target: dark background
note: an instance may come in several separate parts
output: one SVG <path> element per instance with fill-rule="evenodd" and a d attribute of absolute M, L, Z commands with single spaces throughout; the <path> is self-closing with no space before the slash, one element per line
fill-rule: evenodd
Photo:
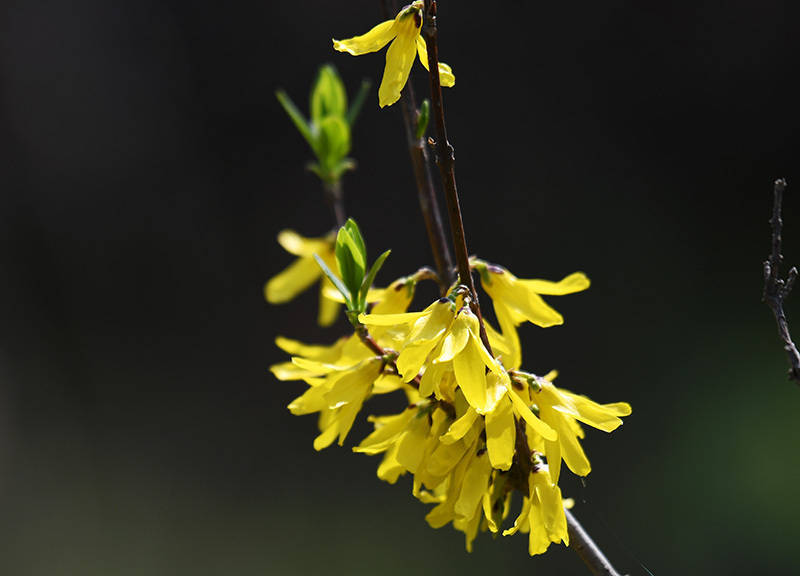
<path fill-rule="evenodd" d="M 391 487 L 374 477 L 378 461 L 337 447 L 314 453 L 315 418 L 293 418 L 284 407 L 304 386 L 275 381 L 266 368 L 283 357 L 271 343 L 277 334 L 329 343 L 346 328 L 316 329 L 316 293 L 275 308 L 263 301 L 262 284 L 292 260 L 273 240 L 284 226 L 313 237 L 332 225 L 315 177 L 302 169 L 310 154 L 273 96 L 283 86 L 303 108 L 318 64 L 335 62 L 352 93 L 363 76 L 375 84 L 353 134 L 358 171 L 344 177 L 348 212 L 359 220 L 373 254 L 392 247 L 381 284 L 430 262 L 397 108 L 378 110 L 376 94 L 384 53 L 356 58 L 332 51 L 330 38 L 360 34 L 379 21 L 378 2 L 6 2 L 0 15 L 0 574 L 434 574 L 587 573 L 571 551 L 554 546 L 545 557 L 528 558 L 525 537 L 479 538 L 472 556 L 465 553 L 460 532 L 430 529 L 406 479 Z M 594 466 L 585 488 L 564 473 L 564 492 L 578 501 L 576 512 L 622 572 L 653 574 L 784 574 L 797 572 L 800 388 L 786 380 L 786 362 L 768 309 L 760 302 L 761 262 L 768 253 L 772 179 L 787 176 L 785 247 L 788 263 L 800 263 L 800 164 L 798 158 L 797 20 L 788 2 L 443 2 L 440 7 L 441 58 L 453 66 L 458 85 L 444 94 L 470 250 L 525 277 L 558 278 L 580 268 L 594 280 L 588 293 L 551 300 L 568 320 L 562 328 L 523 330 L 527 368 L 541 372 L 558 367 L 561 385 L 605 402 L 628 400 L 635 411 L 611 437 L 592 429 L 584 443 Z M 800 324 L 800 293 L 788 302 L 788 316 Z M 411 77 L 422 94 L 427 80 L 417 63 Z M 351 445 L 368 431 L 362 423 L 350 437 Z"/>

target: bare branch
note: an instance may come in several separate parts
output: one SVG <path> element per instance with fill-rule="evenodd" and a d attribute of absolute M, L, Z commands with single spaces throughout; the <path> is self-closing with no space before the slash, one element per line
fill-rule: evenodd
<path fill-rule="evenodd" d="M 800 383 L 800 353 L 791 337 L 787 319 L 783 308 L 785 299 L 791 291 L 798 273 L 796 267 L 791 268 L 786 279 L 780 278 L 780 267 L 783 261 L 782 248 L 782 230 L 783 222 L 781 218 L 783 194 L 787 186 L 786 179 L 777 179 L 774 184 L 773 212 L 770 221 L 772 232 L 772 250 L 768 258 L 763 264 L 764 284 L 762 298 L 772 311 L 776 321 L 779 335 L 782 341 L 790 363 L 789 378 Z"/>

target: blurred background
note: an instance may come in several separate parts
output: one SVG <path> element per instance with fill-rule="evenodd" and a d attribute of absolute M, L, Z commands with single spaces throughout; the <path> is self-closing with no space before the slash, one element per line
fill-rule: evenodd
<path fill-rule="evenodd" d="M 562 546 L 531 560 L 524 536 L 478 540 L 471 556 L 451 527 L 433 531 L 423 520 L 428 508 L 412 499 L 407 477 L 392 487 L 374 477 L 378 460 L 336 447 L 315 454 L 316 419 L 292 417 L 285 407 L 304 385 L 275 381 L 267 367 L 285 357 L 272 344 L 276 335 L 332 343 L 347 327 L 316 328 L 316 290 L 283 307 L 265 304 L 262 284 L 293 260 L 274 241 L 284 227 L 315 237 L 333 225 L 316 177 L 303 169 L 311 154 L 273 96 L 283 86 L 304 111 L 315 70 L 325 61 L 336 64 L 352 95 L 363 77 L 374 84 L 353 135 L 358 170 L 344 177 L 347 211 L 360 222 L 373 257 L 386 247 L 394 250 L 378 279 L 382 284 L 431 262 L 397 106 L 380 111 L 376 96 L 384 53 L 355 58 L 332 51 L 331 40 L 363 33 L 381 19 L 378 1 L 317 2 L 5 1 L 0 16 L 0 573 L 13 575 L 266 574 L 588 574 L 576 556 Z M 441 54 L 458 78 L 444 96 L 470 251 L 526 277 L 555 278 L 583 269 L 594 281 L 587 293 L 550 300 L 567 318 L 562 327 L 522 330 L 527 368 L 539 372 L 559 368 L 561 385 L 603 402 L 629 400 L 635 411 L 612 436 L 590 430 L 584 445 L 594 466 L 585 486 L 564 474 L 564 493 L 577 499 L 575 512 L 622 573 L 632 574 L 785 574 L 797 572 L 800 388 L 786 379 L 787 362 L 771 314 L 761 300 L 761 262 L 769 253 L 772 180 L 786 176 L 784 252 L 788 263 L 800 264 L 800 182 L 796 18 L 787 2 L 443 2 L 439 5 Z M 789 299 L 786 313 L 800 337 L 800 292 Z M 427 79 L 418 63 L 411 74 L 420 96 Z M 369 431 L 363 421 L 350 436 L 350 446 Z"/>

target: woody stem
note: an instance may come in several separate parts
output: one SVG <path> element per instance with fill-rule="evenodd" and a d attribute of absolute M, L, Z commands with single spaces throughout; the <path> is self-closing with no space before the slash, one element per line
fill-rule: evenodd
<path fill-rule="evenodd" d="M 461 284 L 466 285 L 472 295 L 470 307 L 479 320 L 481 340 L 489 353 L 493 354 L 485 328 L 480 308 L 477 292 L 474 285 L 469 264 L 469 259 L 454 169 L 455 160 L 453 146 L 448 142 L 438 65 L 438 31 L 436 19 L 436 0 L 425 0 L 425 14 L 423 32 L 427 45 L 428 64 L 430 81 L 432 110 L 436 131 L 436 159 L 447 201 L 452 240 L 457 262 L 457 266 Z"/>
<path fill-rule="evenodd" d="M 447 138 L 438 65 L 438 30 L 436 18 L 436 0 L 425 0 L 425 22 L 423 33 L 427 44 L 428 62 L 431 91 L 432 113 L 436 126 L 436 158 L 447 200 L 451 231 L 461 283 L 467 286 L 472 295 L 471 308 L 479 319 L 481 338 L 488 351 L 492 353 L 480 311 L 477 294 L 472 279 L 454 171 L 454 151 Z M 566 511 L 569 534 L 572 547 L 595 576 L 619 576 L 616 571 L 599 548 L 570 512 Z"/>

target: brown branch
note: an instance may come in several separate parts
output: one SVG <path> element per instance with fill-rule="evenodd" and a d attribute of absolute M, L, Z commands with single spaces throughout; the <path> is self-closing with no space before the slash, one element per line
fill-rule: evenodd
<path fill-rule="evenodd" d="M 436 159 L 447 201 L 452 240 L 455 251 L 460 282 L 468 288 L 472 296 L 470 306 L 479 321 L 481 339 L 488 352 L 493 353 L 484 325 L 477 293 L 473 281 L 469 264 L 469 259 L 454 170 L 455 159 L 454 150 L 448 140 L 443 107 L 443 103 L 438 65 L 438 29 L 436 19 L 436 0 L 425 0 L 425 14 L 423 32 L 427 45 L 428 62 L 431 92 L 432 112 L 436 127 Z"/>
<path fill-rule="evenodd" d="M 324 182 L 323 185 L 324 194 L 326 201 L 331 209 L 335 220 L 337 229 L 344 225 L 346 218 L 344 206 L 342 188 L 339 179 L 332 182 Z"/>
<path fill-rule="evenodd" d="M 597 545 L 570 511 L 565 509 L 570 545 L 589 569 L 594 576 L 620 576 Z"/>
<path fill-rule="evenodd" d="M 773 212 L 770 221 L 772 232 L 772 251 L 768 258 L 763 264 L 764 286 L 762 298 L 772 311 L 776 321 L 779 335 L 782 341 L 790 363 L 789 378 L 800 383 L 800 353 L 791 337 L 787 319 L 783 307 L 784 301 L 791 291 L 798 273 L 796 266 L 791 268 L 786 279 L 780 278 L 780 266 L 783 261 L 783 257 L 781 253 L 782 239 L 782 219 L 781 215 L 783 194 L 787 186 L 786 179 L 777 179 L 774 184 Z"/>
<path fill-rule="evenodd" d="M 412 84 L 408 81 L 402 91 L 400 102 L 405 133 L 415 179 L 420 208 L 424 221 L 429 242 L 440 282 L 440 292 L 444 296 L 454 280 L 452 257 L 447 243 L 441 215 L 431 174 L 428 153 L 423 137 L 416 136 L 419 113 Z M 389 19 L 397 10 L 397 2 L 393 0 L 381 0 L 383 18 Z"/>

